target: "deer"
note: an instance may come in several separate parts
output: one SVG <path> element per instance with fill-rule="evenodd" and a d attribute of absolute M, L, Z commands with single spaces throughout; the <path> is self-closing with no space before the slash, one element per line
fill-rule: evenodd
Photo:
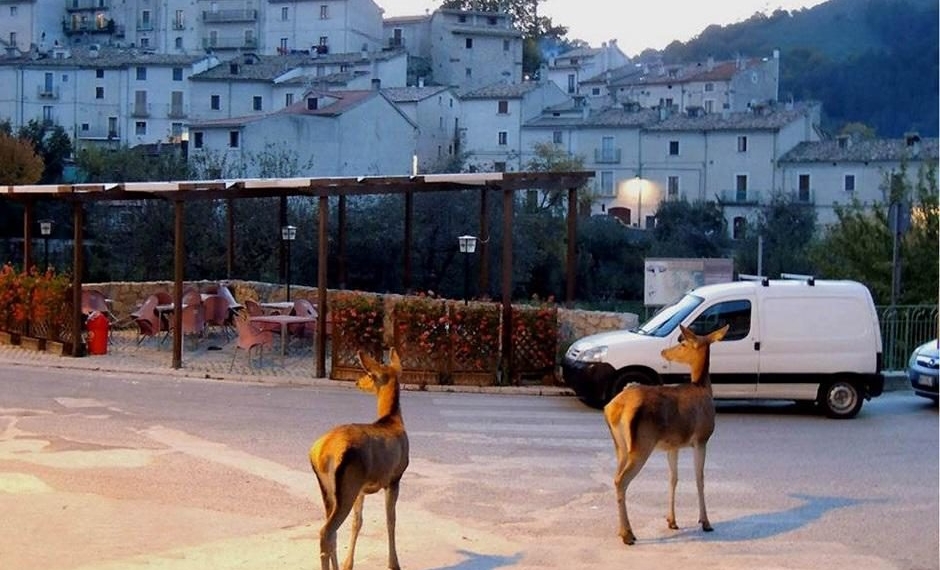
<path fill-rule="evenodd" d="M 694 465 L 699 505 L 699 522 L 704 533 L 713 530 L 707 515 L 704 494 L 704 469 L 707 443 L 715 428 L 715 410 L 711 385 L 709 377 L 710 345 L 722 339 L 728 331 L 728 325 L 701 337 L 680 324 L 679 343 L 661 351 L 662 357 L 668 361 L 687 364 L 691 370 L 691 384 L 649 386 L 630 383 L 604 407 L 604 415 L 614 443 L 617 459 L 617 468 L 614 481 L 619 518 L 619 535 L 625 545 L 633 545 L 636 540 L 628 518 L 625 497 L 627 488 L 643 467 L 654 450 L 661 449 L 667 453 L 670 489 L 667 522 L 670 529 L 678 529 L 675 514 L 675 493 L 677 482 L 677 465 L 679 448 L 692 447 L 694 451 Z"/>
<path fill-rule="evenodd" d="M 387 366 L 361 351 L 357 354 L 365 373 L 356 382 L 357 389 L 377 395 L 377 419 L 371 423 L 355 423 L 336 426 L 318 438 L 310 448 L 309 459 L 319 485 L 327 518 L 320 531 L 320 550 L 321 570 L 339 570 L 337 559 L 337 532 L 351 511 L 353 515 L 349 551 L 343 565 L 344 570 L 352 570 L 357 538 L 362 525 L 362 512 L 365 495 L 384 489 L 388 542 L 388 569 L 400 570 L 395 541 L 396 508 L 400 481 L 409 463 L 409 444 L 401 413 L 399 380 L 401 363 L 396 351 L 392 348 Z"/>

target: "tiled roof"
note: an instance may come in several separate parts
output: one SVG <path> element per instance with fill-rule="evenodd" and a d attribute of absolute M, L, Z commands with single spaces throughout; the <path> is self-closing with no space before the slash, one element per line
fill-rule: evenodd
<path fill-rule="evenodd" d="M 730 113 L 708 113 L 701 116 L 691 116 L 677 113 L 647 128 L 651 131 L 724 131 L 747 130 L 777 130 L 791 123 L 810 112 L 819 103 L 811 102 L 802 102 L 789 105 L 779 105 L 767 107 L 760 111 L 753 111 Z"/>
<path fill-rule="evenodd" d="M 151 66 L 187 66 L 211 56 L 203 55 L 189 55 L 142 52 L 134 50 L 103 47 L 95 51 L 83 46 L 69 47 L 66 51 L 68 57 L 55 57 L 51 55 L 38 57 L 34 54 L 27 53 L 19 57 L 2 59 L 0 64 L 27 65 L 33 67 L 54 67 L 119 68 L 144 65 Z"/>
<path fill-rule="evenodd" d="M 780 162 L 796 163 L 823 162 L 862 162 L 899 161 L 905 158 L 914 158 L 914 148 L 908 145 L 908 140 L 903 139 L 894 139 L 850 140 L 846 141 L 832 140 L 809 142 L 802 142 L 782 156 Z M 918 157 L 923 158 L 928 157 L 935 161 L 940 157 L 940 138 L 921 138 Z"/>
<path fill-rule="evenodd" d="M 461 99 L 481 99 L 504 98 L 519 98 L 543 85 L 541 82 L 525 82 L 521 83 L 496 83 L 460 94 Z"/>
<path fill-rule="evenodd" d="M 655 123 L 658 119 L 658 111 L 647 109 L 636 111 L 628 111 L 621 108 L 608 108 L 597 112 L 592 112 L 586 116 L 572 112 L 555 116 L 546 114 L 525 123 L 526 127 L 548 128 L 553 127 L 595 128 L 604 127 L 633 127 L 642 128 Z"/>
<path fill-rule="evenodd" d="M 323 95 L 337 99 L 328 106 L 312 110 L 307 109 L 307 96 L 287 107 L 268 113 L 239 117 L 199 121 L 191 124 L 189 129 L 238 127 L 279 115 L 332 116 L 337 116 L 379 93 L 375 90 L 353 90 L 349 91 L 328 91 L 322 92 Z M 316 90 L 309 93 L 316 95 Z"/>
<path fill-rule="evenodd" d="M 396 103 L 408 103 L 420 101 L 433 96 L 441 92 L 449 90 L 447 86 L 432 86 L 416 87 L 406 87 L 386 88 L 381 91 L 391 100 Z"/>
<path fill-rule="evenodd" d="M 329 54 L 322 54 L 314 57 L 303 53 L 297 53 L 278 55 L 260 55 L 252 54 L 236 57 L 206 71 L 192 76 L 192 80 L 257 81 L 271 81 L 287 71 L 298 67 L 322 65 L 333 65 L 366 63 L 388 60 L 405 53 L 399 50 L 391 50 L 378 52 L 368 52 L 365 56 L 360 52 Z M 238 64 L 238 74 L 231 74 L 230 64 Z"/>

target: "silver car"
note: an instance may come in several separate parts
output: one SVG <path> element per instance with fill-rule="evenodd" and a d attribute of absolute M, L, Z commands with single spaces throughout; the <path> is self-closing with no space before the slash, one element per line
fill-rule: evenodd
<path fill-rule="evenodd" d="M 908 366 L 908 375 L 913 391 L 918 395 L 938 401 L 938 362 L 940 362 L 940 353 L 938 341 L 936 338 L 916 348 L 911 355 Z"/>

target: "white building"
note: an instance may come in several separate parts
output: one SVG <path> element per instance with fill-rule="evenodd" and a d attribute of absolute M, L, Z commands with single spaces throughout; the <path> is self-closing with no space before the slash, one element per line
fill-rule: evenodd
<path fill-rule="evenodd" d="M 434 83 L 461 87 L 467 91 L 498 82 L 518 83 L 522 81 L 522 34 L 513 28 L 508 15 L 500 13 L 450 10 L 439 9 L 432 14 L 430 21 L 431 46 L 430 61 Z"/>
<path fill-rule="evenodd" d="M 581 94 L 581 83 L 591 78 L 602 76 L 612 69 L 622 68 L 630 63 L 630 59 L 620 50 L 615 39 L 602 43 L 600 48 L 585 47 L 573 49 L 556 56 L 550 58 L 543 70 L 541 78 L 553 81 L 565 92 L 572 96 Z"/>
<path fill-rule="evenodd" d="M 437 172 L 457 157 L 460 151 L 458 135 L 461 125 L 460 121 L 461 113 L 460 101 L 453 88 L 441 86 L 429 86 L 425 87 L 406 87 L 383 89 L 382 92 L 393 102 L 418 126 L 418 137 L 416 145 L 416 152 L 419 173 Z"/>
<path fill-rule="evenodd" d="M 359 91 L 312 91 L 288 107 L 264 114 L 203 121 L 190 126 L 189 159 L 209 177 L 253 177 L 276 176 L 342 177 L 353 176 L 410 175 L 417 146 L 418 126 L 378 90 Z M 262 155 L 273 152 L 284 154 L 281 158 L 296 159 L 297 170 L 290 172 L 271 172 L 264 169 Z"/>

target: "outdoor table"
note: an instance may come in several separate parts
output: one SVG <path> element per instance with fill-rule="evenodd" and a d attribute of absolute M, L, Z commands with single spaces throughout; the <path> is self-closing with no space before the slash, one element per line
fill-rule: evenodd
<path fill-rule="evenodd" d="M 283 358 L 286 354 L 286 342 L 288 327 L 291 324 L 299 324 L 316 322 L 317 317 L 313 316 L 291 315 L 262 315 L 258 316 L 250 316 L 249 319 L 252 322 L 275 323 L 280 325 L 281 329 L 281 352 Z"/>
<path fill-rule="evenodd" d="M 294 303 L 290 301 L 285 301 L 281 302 L 264 302 L 258 304 L 264 309 L 275 311 L 289 311 L 294 308 Z"/>

